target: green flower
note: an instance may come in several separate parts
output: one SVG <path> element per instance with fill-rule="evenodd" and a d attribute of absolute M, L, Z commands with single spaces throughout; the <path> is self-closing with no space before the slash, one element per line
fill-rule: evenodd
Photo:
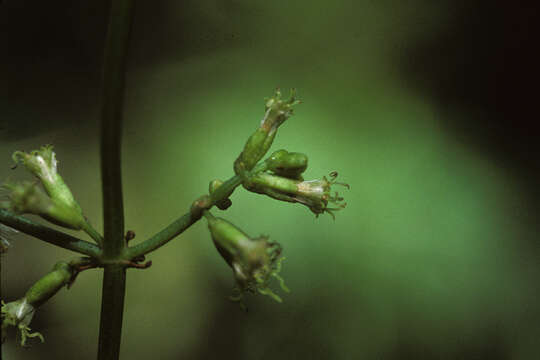
<path fill-rule="evenodd" d="M 57 171 L 57 163 L 56 156 L 51 145 L 45 145 L 39 150 L 35 150 L 28 153 L 17 151 L 13 153 L 12 158 L 17 164 L 21 163 L 40 180 L 45 190 L 49 196 L 59 202 L 63 202 L 67 207 L 72 207 L 82 213 L 79 205 L 75 200 L 70 190 Z"/>
<path fill-rule="evenodd" d="M 234 167 L 235 173 L 238 174 L 251 170 L 257 163 L 267 152 L 271 146 L 280 125 L 284 123 L 293 113 L 293 107 L 301 102 L 296 99 L 296 92 L 293 88 L 288 100 L 281 99 L 281 93 L 278 88 L 273 97 L 266 99 L 265 106 L 265 114 L 258 128 L 251 136 L 248 140 L 242 152 L 235 162 Z"/>
<path fill-rule="evenodd" d="M 58 262 L 53 268 L 53 270 L 40 279 L 30 287 L 23 298 L 6 304 L 2 301 L 1 313 L 2 321 L 2 342 L 4 341 L 6 332 L 9 326 L 14 326 L 19 329 L 21 336 L 21 345 L 25 346 L 27 338 L 38 337 L 44 342 L 43 336 L 37 332 L 31 333 L 29 325 L 34 315 L 36 309 L 58 292 L 62 287 L 69 284 L 72 280 L 76 273 L 76 268 L 65 262 Z"/>
<path fill-rule="evenodd" d="M 344 208 L 346 205 L 336 191 L 334 195 L 331 194 L 332 185 L 340 185 L 349 188 L 348 184 L 336 182 L 337 172 L 330 173 L 330 181 L 325 177 L 319 180 L 302 181 L 279 176 L 266 172 L 262 172 L 251 177 L 244 183 L 244 187 L 250 191 L 266 195 L 278 200 L 306 205 L 317 216 L 325 212 L 329 213 L 335 219 L 333 212 Z M 329 204 L 333 204 L 337 207 L 328 207 Z"/>
<path fill-rule="evenodd" d="M 280 302 L 283 300 L 268 287 L 272 276 L 278 279 L 283 290 L 288 291 L 283 280 L 279 275 L 281 268 L 281 262 L 285 258 L 280 258 L 282 247 L 276 242 L 270 242 L 266 236 L 261 236 L 257 238 L 251 238 L 231 223 L 223 219 L 212 216 L 209 212 L 205 212 L 205 216 L 208 221 L 208 226 L 212 236 L 213 241 L 218 251 L 232 269 L 236 283 L 235 295 L 230 298 L 235 301 L 241 301 L 245 292 L 258 293 L 272 297 L 276 301 Z"/>
<path fill-rule="evenodd" d="M 81 229 L 86 225 L 86 221 L 79 208 L 68 205 L 60 199 L 51 197 L 44 193 L 36 183 L 30 182 L 23 182 L 16 184 L 12 184 L 6 183 L 1 187 L 9 192 L 7 194 L 8 200 L 0 203 L 0 207 L 8 209 L 19 214 L 24 214 L 26 213 L 38 215 L 51 222 L 58 225 L 77 230 Z"/>

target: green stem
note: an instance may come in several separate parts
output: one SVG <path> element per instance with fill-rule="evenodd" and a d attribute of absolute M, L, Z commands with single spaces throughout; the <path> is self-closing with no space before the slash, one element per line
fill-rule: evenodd
<path fill-rule="evenodd" d="M 112 0 L 109 17 L 109 24 L 104 59 L 102 106 L 101 160 L 104 218 L 104 255 L 113 257 L 122 251 L 125 245 L 124 236 L 124 223 L 121 166 L 121 140 L 126 61 L 132 17 L 132 0 Z"/>
<path fill-rule="evenodd" d="M 85 231 L 99 246 L 103 246 L 103 238 L 101 234 L 87 221 L 83 227 L 83 231 Z"/>
<path fill-rule="evenodd" d="M 4 224 L 12 228 L 34 237 L 38 239 L 63 248 L 69 250 L 95 258 L 99 256 L 100 252 L 99 247 L 89 242 L 85 241 L 64 233 L 34 222 L 21 216 L 16 215 L 4 209 L 0 209 L 0 223 Z"/>
<path fill-rule="evenodd" d="M 243 180 L 240 176 L 236 175 L 227 180 L 210 195 L 211 200 L 213 205 L 218 202 L 225 199 L 227 195 L 233 191 L 241 184 Z"/>
<path fill-rule="evenodd" d="M 125 256 L 126 259 L 132 259 L 151 252 L 164 245 L 183 232 L 200 219 L 201 213 L 193 213 L 193 207 L 190 211 L 150 238 L 135 246 L 126 249 Z M 236 175 L 230 178 L 215 190 L 210 196 L 211 205 L 207 208 L 208 210 L 218 202 L 229 196 L 245 179 L 258 173 L 267 170 L 268 166 L 265 160 L 256 165 L 252 170 L 241 175 Z"/>
<path fill-rule="evenodd" d="M 209 221 L 214 220 L 216 219 L 210 211 L 206 210 L 203 211 L 203 216 Z"/>
<path fill-rule="evenodd" d="M 197 214 L 190 210 L 190 211 L 150 238 L 137 245 L 127 249 L 125 258 L 132 259 L 150 252 L 164 245 L 183 232 L 200 219 L 200 213 Z M 210 198 L 212 206 L 219 201 L 224 199 L 228 194 L 242 183 L 242 178 L 239 176 L 233 176 L 213 192 Z"/>
<path fill-rule="evenodd" d="M 101 161 L 104 217 L 104 230 L 103 259 L 108 260 L 118 260 L 127 245 L 124 236 L 124 220 L 121 171 L 121 141 L 123 102 L 124 94 L 126 61 L 132 20 L 133 0 L 111 0 L 108 29 L 104 55 L 102 104 L 101 123 L 102 128 L 101 141 Z M 105 265 L 104 273 L 98 354 L 98 360 L 114 360 L 119 358 L 125 290 L 126 272 L 122 265 Z"/>
<path fill-rule="evenodd" d="M 105 265 L 102 292 L 102 302 L 99 343 L 98 348 L 98 360 L 114 360 L 119 359 L 120 350 L 124 299 L 125 295 L 125 268 L 120 265 Z"/>

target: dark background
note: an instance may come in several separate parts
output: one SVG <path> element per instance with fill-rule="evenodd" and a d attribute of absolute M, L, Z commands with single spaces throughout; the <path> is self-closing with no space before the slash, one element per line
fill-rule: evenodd
<path fill-rule="evenodd" d="M 305 178 L 318 178 L 336 169 L 352 189 L 344 194 L 349 206 L 334 221 L 327 215 L 316 219 L 307 209 L 238 190 L 233 196 L 233 207 L 222 215 L 253 235 L 268 234 L 286 248 L 283 275 L 292 291 L 281 305 L 261 296 L 248 298 L 248 315 L 226 299 L 233 284 L 232 273 L 215 251 L 202 221 L 182 236 L 149 256 L 155 265 L 147 271 L 129 271 L 122 349 L 122 358 L 198 359 L 219 358 L 252 359 L 534 359 L 540 356 L 537 344 L 540 335 L 538 214 L 539 142 L 536 130 L 538 95 L 538 5 L 532 1 L 284 1 L 156 1 L 136 3 L 127 79 L 124 149 L 124 177 L 127 227 L 137 232 L 137 240 L 145 239 L 185 212 L 192 200 L 206 191 L 208 180 L 232 176 L 232 163 L 262 116 L 263 99 L 276 87 L 296 87 L 304 103 L 280 130 L 274 147 L 307 153 L 311 162 Z M 14 150 L 31 150 L 49 142 L 55 144 L 61 172 L 90 219 L 101 229 L 98 139 L 100 68 L 108 8 L 107 1 L 61 1 L 49 2 L 4 0 L 0 6 L 0 170 L 0 179 L 29 179 L 21 168 L 12 172 L 10 156 Z M 37 312 L 31 327 L 45 335 L 46 342 L 24 350 L 15 345 L 14 332 L 1 349 L 8 359 L 95 358 L 98 333 L 101 272 L 84 272 L 72 289 L 61 292 Z M 15 300 L 57 261 L 74 255 L 19 234 L 2 260 L 2 300 Z"/>

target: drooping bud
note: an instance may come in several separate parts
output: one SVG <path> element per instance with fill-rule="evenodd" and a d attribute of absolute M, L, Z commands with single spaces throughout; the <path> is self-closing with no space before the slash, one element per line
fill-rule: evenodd
<path fill-rule="evenodd" d="M 327 212 L 335 219 L 333 212 L 344 208 L 346 205 L 336 191 L 333 197 L 331 191 L 331 185 L 341 185 L 349 188 L 348 184 L 336 182 L 337 172 L 330 173 L 330 181 L 325 177 L 319 180 L 302 181 L 287 178 L 271 174 L 267 172 L 263 172 L 250 177 L 243 186 L 250 191 L 267 195 L 275 199 L 295 203 L 300 203 L 307 206 L 317 216 L 322 213 Z M 328 207 L 329 202 L 334 204 L 338 207 Z"/>
<path fill-rule="evenodd" d="M 28 290 L 23 298 L 12 302 L 7 303 L 2 302 L 1 312 L 2 322 L 2 343 L 4 340 L 6 331 L 9 326 L 14 326 L 19 329 L 21 337 L 21 345 L 25 346 L 27 338 L 38 337 L 44 343 L 44 337 L 38 332 L 31 333 L 29 325 L 34 315 L 36 309 L 54 295 L 64 286 L 69 284 L 75 274 L 75 268 L 64 262 L 59 262 L 54 266 L 53 270 L 39 280 Z"/>
<path fill-rule="evenodd" d="M 254 293 L 257 292 L 271 297 L 278 302 L 282 301 L 280 297 L 270 290 L 269 285 L 270 278 L 274 277 L 278 279 L 283 290 L 288 291 L 283 280 L 279 275 L 281 267 L 281 261 L 285 258 L 280 258 L 281 250 L 281 246 L 276 242 L 270 242 L 266 236 L 261 236 L 257 238 L 251 238 L 231 223 L 221 218 L 216 218 L 208 212 L 204 212 L 208 222 L 208 226 L 212 236 L 213 241 L 218 251 L 228 264 L 232 268 L 236 283 L 236 287 L 235 292 L 239 295 L 235 297 L 231 297 L 232 300 L 241 301 L 243 293 L 248 292 Z"/>
<path fill-rule="evenodd" d="M 278 127 L 292 115 L 293 111 L 293 106 L 301 103 L 296 98 L 296 93 L 295 88 L 291 90 L 290 98 L 287 100 L 281 100 L 281 91 L 277 89 L 273 97 L 266 99 L 265 108 L 265 114 L 258 128 L 251 136 L 248 140 L 242 152 L 235 162 L 234 167 L 235 173 L 238 174 L 251 170 L 257 163 L 267 152 L 271 146 L 276 134 Z"/>
<path fill-rule="evenodd" d="M 282 149 L 272 153 L 266 161 L 269 170 L 277 175 L 292 179 L 303 180 L 301 174 L 307 169 L 308 163 L 307 155 L 301 153 L 291 152 Z"/>
<path fill-rule="evenodd" d="M 8 200 L 0 203 L 0 207 L 5 208 L 19 214 L 24 214 L 26 213 L 38 215 L 51 222 L 58 225 L 77 230 L 82 229 L 85 225 L 85 220 L 78 207 L 68 206 L 64 201 L 47 196 L 36 183 L 30 182 L 23 182 L 16 184 L 11 184 L 7 183 L 2 186 L 3 189 L 8 191 Z"/>
<path fill-rule="evenodd" d="M 67 206 L 72 207 L 82 213 L 79 205 L 75 200 L 70 190 L 57 171 L 57 163 L 56 156 L 51 145 L 45 145 L 39 150 L 35 150 L 28 153 L 21 151 L 14 152 L 12 156 L 13 160 L 17 163 L 21 163 L 40 180 L 46 192 L 51 198 L 63 203 Z"/>

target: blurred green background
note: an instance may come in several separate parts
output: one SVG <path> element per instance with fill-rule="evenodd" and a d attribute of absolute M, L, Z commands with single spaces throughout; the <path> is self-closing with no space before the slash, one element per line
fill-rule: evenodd
<path fill-rule="evenodd" d="M 537 138 L 526 120 L 536 96 L 522 87 L 533 74 L 531 28 L 538 27 L 533 2 L 516 5 L 475 1 L 259 1 L 231 0 L 169 1 L 137 1 L 128 73 L 123 147 L 126 224 L 142 241 L 184 213 L 195 198 L 206 192 L 209 180 L 232 176 L 232 163 L 263 115 L 263 99 L 276 88 L 296 87 L 303 102 L 291 119 L 281 127 L 273 147 L 308 153 L 310 164 L 305 178 L 319 178 L 334 170 L 352 189 L 343 193 L 349 206 L 332 220 L 328 214 L 317 219 L 304 206 L 282 203 L 238 189 L 232 197 L 233 207 L 221 214 L 251 235 L 268 234 L 284 246 L 283 276 L 292 291 L 280 305 L 265 296 L 247 297 L 247 315 L 227 299 L 233 284 L 232 273 L 214 249 L 204 222 L 197 223 L 179 238 L 147 257 L 155 264 L 147 271 L 129 270 L 121 354 L 123 359 L 537 359 L 540 332 L 538 218 Z M 10 170 L 13 150 L 31 150 L 49 142 L 55 145 L 61 173 L 92 222 L 101 230 L 101 205 L 98 144 L 99 72 L 107 15 L 107 1 L 4 1 L 0 8 L 2 50 L 0 104 L 0 179 L 30 179 L 23 169 Z M 70 291 L 62 291 L 37 312 L 31 327 L 44 334 L 47 342 L 22 350 L 11 336 L 1 348 L 4 359 L 92 359 L 96 357 L 102 272 L 83 272 Z M 23 235 L 16 235 L 9 253 L 2 257 L 2 300 L 16 299 L 57 261 L 74 255 Z"/>

